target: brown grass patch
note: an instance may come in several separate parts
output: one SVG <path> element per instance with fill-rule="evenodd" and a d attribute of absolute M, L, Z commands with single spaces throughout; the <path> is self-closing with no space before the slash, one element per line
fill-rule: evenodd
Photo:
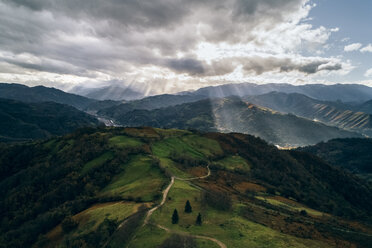
<path fill-rule="evenodd" d="M 241 193 L 243 193 L 243 194 L 248 191 L 253 192 L 266 192 L 266 188 L 260 185 L 254 183 L 248 182 L 241 182 L 234 185 L 234 189 L 235 189 Z"/>

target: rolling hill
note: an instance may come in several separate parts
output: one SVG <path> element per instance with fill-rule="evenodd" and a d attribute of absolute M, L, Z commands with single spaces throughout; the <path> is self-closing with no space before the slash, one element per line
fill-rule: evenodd
<path fill-rule="evenodd" d="M 0 141 L 18 141 L 44 138 L 56 135 L 62 135 L 74 131 L 75 129 L 87 126 L 97 126 L 99 123 L 97 119 L 70 106 L 60 104 L 51 102 L 37 103 L 25 103 L 17 101 L 4 99 L 0 99 Z"/>
<path fill-rule="evenodd" d="M 29 87 L 24 85 L 18 84 L 10 84 L 0 83 L 0 98 L 9 99 L 25 102 L 54 102 L 69 105 L 74 107 L 78 109 L 84 109 L 90 104 L 96 101 L 82 96 L 71 94 L 65 92 L 54 88 L 50 88 L 42 86 Z"/>
<path fill-rule="evenodd" d="M 357 137 L 361 137 L 361 135 L 331 127 L 289 114 L 283 114 L 275 112 L 269 109 L 262 108 L 241 100 L 235 96 L 230 98 L 216 99 L 208 99 L 154 110 L 138 109 L 130 105 L 121 105 L 99 111 L 98 114 L 109 118 L 113 118 L 122 125 L 127 126 L 150 126 L 167 128 L 196 129 L 204 131 L 239 132 L 254 135 L 262 138 L 269 142 L 282 146 L 300 146 L 314 144 L 334 138 Z M 129 106 L 132 108 L 123 108 L 123 106 Z"/>
<path fill-rule="evenodd" d="M 355 131 L 372 136 L 372 117 L 370 114 L 361 112 L 355 112 L 351 109 L 358 109 L 357 105 L 350 105 L 339 102 L 329 102 L 317 100 L 298 93 L 294 93 L 288 94 L 280 92 L 270 92 L 270 93 L 262 95 L 244 97 L 244 99 L 260 106 L 263 106 L 284 113 L 289 113 L 312 120 L 316 120 L 326 124 L 349 130 Z M 364 103 L 360 106 L 366 106 Z"/>
<path fill-rule="evenodd" d="M 0 247 L 185 247 L 276 247 L 369 247 L 372 232 L 370 215 L 372 191 L 368 184 L 348 173 L 338 169 L 309 154 L 296 151 L 281 151 L 258 138 L 236 133 L 229 134 L 213 133 L 202 134 L 198 132 L 149 128 L 90 128 L 68 135 L 39 142 L 9 146 L 0 145 L 0 206 L 1 210 Z M 175 209 L 179 210 L 177 222 L 172 225 L 171 216 Z M 191 208 L 187 213 L 183 210 L 187 199 Z M 194 223 L 200 212 L 201 222 Z"/>

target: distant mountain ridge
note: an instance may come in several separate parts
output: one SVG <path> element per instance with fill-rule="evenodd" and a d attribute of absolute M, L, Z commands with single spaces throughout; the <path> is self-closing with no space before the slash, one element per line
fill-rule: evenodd
<path fill-rule="evenodd" d="M 74 93 L 90 98 L 103 101 L 104 100 L 108 100 L 121 101 L 123 100 L 128 101 L 140 99 L 144 97 L 144 94 L 129 87 L 126 87 L 114 84 L 115 85 L 111 85 L 102 87 L 92 88 L 80 87 L 76 87 L 71 90 L 72 93 Z"/>
<path fill-rule="evenodd" d="M 69 133 L 79 128 L 89 126 L 97 126 L 99 123 L 97 119 L 89 115 L 70 106 L 51 102 L 35 103 L 26 103 L 13 100 L 4 99 L 0 99 L 0 141 L 20 141 L 34 139 L 46 138 L 55 135 L 61 135 Z"/>
<path fill-rule="evenodd" d="M 327 101 L 335 101 L 340 100 L 344 102 L 364 102 L 372 99 L 372 88 L 364 85 L 352 84 L 337 84 L 333 85 L 313 84 L 302 85 L 280 84 L 263 84 L 242 83 L 238 84 L 228 84 L 217 86 L 212 86 L 199 89 L 195 91 L 185 92 L 178 93 L 181 94 L 204 95 L 211 98 L 218 97 L 225 97 L 233 95 L 239 96 L 256 95 L 264 94 L 275 91 L 286 93 L 300 93 L 315 99 Z"/>
<path fill-rule="evenodd" d="M 84 109 L 90 104 L 96 101 L 96 100 L 91 99 L 78 95 L 67 93 L 61 90 L 54 88 L 50 88 L 42 86 L 29 87 L 24 85 L 18 84 L 12 84 L 0 83 L 0 98 L 9 99 L 25 102 L 54 102 L 62 104 L 66 104 L 74 107 L 80 109 Z"/>
<path fill-rule="evenodd" d="M 362 137 L 360 135 L 331 127 L 302 118 L 293 115 L 281 114 L 268 109 L 262 108 L 241 100 L 237 97 L 229 97 L 231 98 L 206 99 L 195 102 L 182 104 L 153 110 L 139 109 L 127 110 L 120 113 L 115 107 L 101 111 L 99 113 L 110 118 L 113 118 L 121 124 L 125 126 L 149 126 L 166 128 L 195 129 L 205 131 L 240 132 L 258 136 L 272 143 L 282 146 L 301 146 L 316 143 L 334 138 L 357 137 Z"/>

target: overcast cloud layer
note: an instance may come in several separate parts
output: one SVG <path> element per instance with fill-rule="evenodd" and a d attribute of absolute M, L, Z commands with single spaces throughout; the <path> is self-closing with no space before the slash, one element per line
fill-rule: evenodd
<path fill-rule="evenodd" d="M 332 33 L 337 32 L 337 28 L 314 27 L 306 22 L 309 12 L 314 6 L 306 0 L 120 0 L 79 0 L 22 0 L 4 1 L 0 0 L 0 81 L 33 84 L 55 85 L 64 88 L 80 85 L 97 85 L 112 82 L 120 82 L 138 89 L 146 89 L 147 93 L 175 92 L 210 85 L 232 82 L 243 82 L 247 81 L 262 83 L 272 82 L 293 83 L 310 82 L 324 75 L 335 74 L 345 75 L 355 68 L 351 62 L 340 57 L 324 57 L 323 52 Z M 353 51 L 362 48 L 362 53 L 371 51 L 370 46 L 354 45 L 345 47 L 345 51 Z"/>

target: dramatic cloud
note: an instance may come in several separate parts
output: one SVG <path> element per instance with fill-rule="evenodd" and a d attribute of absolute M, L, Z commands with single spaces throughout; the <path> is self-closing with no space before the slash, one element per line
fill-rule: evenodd
<path fill-rule="evenodd" d="M 355 43 L 348 45 L 344 47 L 344 51 L 348 52 L 355 51 L 359 50 L 362 46 L 362 44 L 360 43 Z"/>
<path fill-rule="evenodd" d="M 360 51 L 364 53 L 367 52 L 368 52 L 372 53 L 372 44 L 368 44 L 367 46 L 363 47 Z"/>
<path fill-rule="evenodd" d="M 306 56 L 304 52 L 314 54 L 324 47 L 332 33 L 339 30 L 312 26 L 305 21 L 313 6 L 306 0 L 143 0 L 139 1 L 127 0 L 86 1 L 82 0 L 16 0 L 10 1 L 0 0 L 0 81 L 31 83 L 50 83 L 70 85 L 107 83 L 120 81 L 138 88 L 153 88 L 158 91 L 175 91 L 200 87 L 205 85 L 256 79 L 261 80 L 267 74 L 276 81 L 280 77 L 289 81 L 311 76 L 326 73 L 334 73 L 345 74 L 353 68 L 350 63 L 339 58 Z"/>

